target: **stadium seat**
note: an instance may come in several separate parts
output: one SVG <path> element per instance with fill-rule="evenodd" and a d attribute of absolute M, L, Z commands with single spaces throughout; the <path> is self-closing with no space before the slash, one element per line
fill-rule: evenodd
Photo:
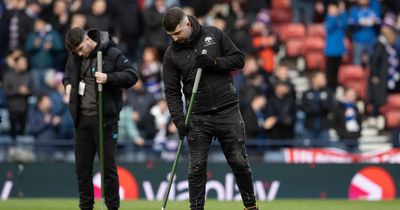
<path fill-rule="evenodd" d="M 389 94 L 387 97 L 386 103 L 380 108 L 380 112 L 383 113 L 385 113 L 391 111 L 400 111 L 400 94 Z"/>
<path fill-rule="evenodd" d="M 394 109 L 398 109 L 400 112 L 400 94 L 389 94 L 387 98 L 387 100 L 386 104 L 387 108 Z"/>
<path fill-rule="evenodd" d="M 305 37 L 304 43 L 305 53 L 312 51 L 317 51 L 323 53 L 325 46 L 325 42 L 324 38 L 318 37 L 307 37 L 306 39 Z"/>
<path fill-rule="evenodd" d="M 306 52 L 304 56 L 305 57 L 306 65 L 306 69 L 309 70 L 325 70 L 325 56 L 322 51 L 309 51 L 311 52 Z"/>
<path fill-rule="evenodd" d="M 347 80 L 354 80 L 361 79 L 359 80 L 365 79 L 365 73 L 362 67 L 358 65 L 342 65 L 339 67 L 338 78 L 338 82 L 343 85 L 346 81 Z"/>
<path fill-rule="evenodd" d="M 272 9 L 268 11 L 271 20 L 271 24 L 284 23 L 289 23 L 292 21 L 292 17 L 291 10 L 289 9 Z"/>
<path fill-rule="evenodd" d="M 273 10 L 278 9 L 290 9 L 291 7 L 291 0 L 272 0 L 271 5 L 271 7 Z"/>
<path fill-rule="evenodd" d="M 325 38 L 326 33 L 325 26 L 322 24 L 312 24 L 307 27 L 307 36 L 312 37 L 318 37 Z"/>
<path fill-rule="evenodd" d="M 400 110 L 392 110 L 385 113 L 386 124 L 386 128 L 392 129 L 393 128 L 400 128 Z"/>
<path fill-rule="evenodd" d="M 286 56 L 289 57 L 297 57 L 302 56 L 304 51 L 303 44 L 304 44 L 303 39 L 291 39 L 287 41 L 285 47 L 286 45 Z"/>
<path fill-rule="evenodd" d="M 338 82 L 345 87 L 354 89 L 357 93 L 358 97 L 361 99 L 365 99 L 367 91 L 367 78 L 368 72 L 361 67 L 362 66 L 354 65 L 342 65 L 339 67 L 338 78 Z"/>
<path fill-rule="evenodd" d="M 280 40 L 285 43 L 286 43 L 287 40 L 292 39 L 301 39 L 305 37 L 306 31 L 305 26 L 302 24 L 295 24 L 291 23 L 289 24 L 288 24 L 281 26 L 279 33 Z"/>
<path fill-rule="evenodd" d="M 271 22 L 270 27 L 271 29 L 274 33 L 279 34 L 280 32 L 280 28 L 285 24 L 280 23 L 276 23 L 272 24 Z"/>

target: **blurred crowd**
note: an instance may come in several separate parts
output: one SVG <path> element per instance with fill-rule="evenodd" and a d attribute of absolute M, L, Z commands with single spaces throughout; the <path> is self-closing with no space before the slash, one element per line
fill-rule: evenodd
<path fill-rule="evenodd" d="M 16 139 L 21 136 L 30 136 L 36 139 L 73 139 L 73 124 L 67 108 L 68 101 L 61 82 L 67 55 L 63 42 L 65 33 L 73 27 L 96 28 L 109 32 L 140 73 L 141 81 L 124 93 L 125 105 L 121 113 L 119 139 L 123 142 L 130 142 L 139 147 L 151 140 L 154 151 L 162 151 L 167 140 L 177 139 L 177 131 L 169 116 L 167 105 L 163 95 L 162 70 L 162 57 L 170 41 L 163 30 L 161 22 L 163 14 L 170 6 L 181 6 L 188 14 L 198 17 L 202 24 L 215 26 L 226 32 L 245 55 L 245 67 L 233 73 L 234 82 L 240 99 L 241 111 L 246 124 L 246 136 L 262 145 L 266 142 L 274 142 L 272 148 L 303 146 L 290 144 L 292 139 L 307 139 L 310 146 L 328 146 L 333 139 L 345 142 L 343 148 L 354 153 L 358 151 L 357 142 L 365 128 L 378 128 L 379 133 L 400 127 L 400 69 L 399 65 L 400 47 L 400 1 L 393 0 L 179 0 L 3 0 L 0 4 L 0 113 L 3 121 L 0 125 L 0 138 Z M 380 116 L 386 124 L 379 126 Z"/>

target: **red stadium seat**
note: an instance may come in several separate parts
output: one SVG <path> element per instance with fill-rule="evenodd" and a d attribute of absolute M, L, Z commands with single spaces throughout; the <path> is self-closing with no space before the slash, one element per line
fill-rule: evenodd
<path fill-rule="evenodd" d="M 342 65 L 339 67 L 338 78 L 338 82 L 345 87 L 354 89 L 357 93 L 358 97 L 361 99 L 365 99 L 367 91 L 367 79 L 368 71 L 364 70 L 361 66 L 357 65 Z"/>
<path fill-rule="evenodd" d="M 275 24 L 270 24 L 270 27 L 273 32 L 277 34 L 281 33 L 280 32 L 280 28 L 283 27 L 281 26 L 286 24 L 277 23 L 273 23 Z"/>
<path fill-rule="evenodd" d="M 286 45 L 286 56 L 289 57 L 295 57 L 302 56 L 304 51 L 303 50 L 303 46 L 304 44 L 303 39 L 291 39 L 287 41 L 285 47 Z"/>
<path fill-rule="evenodd" d="M 400 112 L 400 94 L 389 94 L 387 98 L 386 106 L 391 109 L 398 109 Z"/>
<path fill-rule="evenodd" d="M 325 70 L 325 57 L 322 51 L 310 51 L 312 52 L 308 52 L 305 54 L 306 68 L 308 70 Z"/>
<path fill-rule="evenodd" d="M 385 113 L 391 111 L 400 111 L 400 94 L 389 94 L 387 97 L 386 103 L 380 108 L 380 112 L 383 113 Z"/>
<path fill-rule="evenodd" d="M 347 80 L 357 80 L 357 79 L 361 80 L 365 79 L 365 75 L 366 75 L 362 67 L 357 65 L 342 65 L 339 67 L 338 78 L 338 82 L 343 85 L 346 81 Z"/>
<path fill-rule="evenodd" d="M 385 113 L 386 124 L 386 128 L 390 128 L 388 129 L 395 128 L 400 128 L 400 110 L 392 110 L 394 111 L 389 111 Z"/>
<path fill-rule="evenodd" d="M 323 51 L 325 47 L 325 42 L 324 38 L 318 37 L 308 37 L 303 41 L 305 42 L 304 47 L 305 47 L 305 51 L 306 53 L 312 51 L 321 51 L 323 54 Z"/>
<path fill-rule="evenodd" d="M 312 24 L 307 27 L 307 36 L 314 37 L 319 37 L 324 38 L 326 34 L 325 26 L 322 24 Z"/>
<path fill-rule="evenodd" d="M 304 25 L 302 24 L 291 24 L 293 23 L 281 26 L 279 34 L 280 40 L 285 43 L 287 40 L 295 38 L 298 39 L 304 38 L 306 33 L 306 30 Z"/>
<path fill-rule="evenodd" d="M 271 4 L 271 8 L 274 9 L 290 9 L 291 7 L 291 0 L 272 0 Z"/>
<path fill-rule="evenodd" d="M 271 24 L 284 23 L 289 23 L 292 21 L 292 17 L 291 10 L 289 9 L 272 9 L 268 12 L 271 20 Z"/>

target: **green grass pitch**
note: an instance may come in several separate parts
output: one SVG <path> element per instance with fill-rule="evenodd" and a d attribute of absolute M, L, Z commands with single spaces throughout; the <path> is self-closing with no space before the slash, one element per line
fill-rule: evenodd
<path fill-rule="evenodd" d="M 400 200 L 390 201 L 371 202 L 365 201 L 329 200 L 331 199 L 323 200 L 294 199 L 286 200 L 280 199 L 272 202 L 260 202 L 259 204 L 260 210 L 393 210 L 400 209 Z M 79 209 L 77 199 L 13 199 L 5 201 L 0 201 L 0 210 L 75 210 Z M 120 210 L 161 210 L 161 202 L 157 201 L 151 201 L 140 200 L 136 201 L 122 201 Z M 239 202 L 224 202 L 213 200 L 207 200 L 205 208 L 207 210 L 242 210 L 244 206 Z M 189 209 L 189 205 L 188 201 L 169 201 L 166 209 L 171 210 L 180 210 Z M 95 210 L 100 210 L 99 202 L 96 201 Z"/>

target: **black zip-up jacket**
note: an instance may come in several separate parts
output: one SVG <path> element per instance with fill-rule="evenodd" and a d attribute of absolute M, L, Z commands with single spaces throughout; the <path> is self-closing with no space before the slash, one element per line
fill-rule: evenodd
<path fill-rule="evenodd" d="M 139 78 L 136 69 L 134 69 L 129 61 L 116 46 L 115 43 L 106 31 L 90 30 L 87 33 L 89 37 L 98 43 L 96 48 L 91 52 L 90 57 L 96 56 L 98 51 L 102 51 L 103 55 L 103 73 L 107 73 L 107 82 L 103 86 L 103 109 L 105 124 L 110 124 L 118 121 L 119 117 L 119 113 L 123 106 L 122 93 L 122 88 L 130 88 L 136 83 Z M 80 101 L 81 96 L 78 94 L 78 90 L 80 78 L 80 71 L 83 58 L 74 53 L 70 53 L 66 66 L 63 81 L 64 86 L 71 84 L 71 90 L 69 104 L 70 111 L 76 127 L 77 126 Z M 98 91 L 96 87 L 96 93 Z"/>
<path fill-rule="evenodd" d="M 170 113 L 176 125 L 180 125 L 184 122 L 183 105 L 181 90 L 181 80 L 183 85 L 183 92 L 187 102 L 190 99 L 195 77 L 197 70 L 194 66 L 196 57 L 201 54 L 202 50 L 206 49 L 208 55 L 212 56 L 216 62 L 214 69 L 204 69 L 202 75 L 192 112 L 193 114 L 206 113 L 211 113 L 221 110 L 230 105 L 238 104 L 238 97 L 232 81 L 231 71 L 244 67 L 244 56 L 225 33 L 215 27 L 201 26 L 193 16 L 188 16 L 193 26 L 193 31 L 191 36 L 187 42 L 182 44 L 172 43 L 168 48 L 165 54 L 163 64 L 163 79 L 165 87 L 165 93 Z"/>

